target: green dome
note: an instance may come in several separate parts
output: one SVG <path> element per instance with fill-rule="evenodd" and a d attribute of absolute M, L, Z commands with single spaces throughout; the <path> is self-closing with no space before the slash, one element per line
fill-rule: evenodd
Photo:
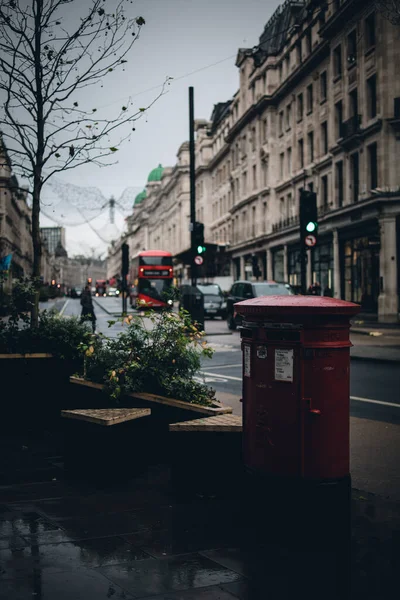
<path fill-rule="evenodd" d="M 145 199 L 147 194 L 146 195 L 146 190 L 144 190 L 138 194 L 135 198 L 134 203 L 134 205 L 138 205 L 139 204 Z"/>
<path fill-rule="evenodd" d="M 159 164 L 158 167 L 154 168 L 150 173 L 148 177 L 148 182 L 157 182 L 161 181 L 161 178 L 164 170 L 161 164 Z"/>

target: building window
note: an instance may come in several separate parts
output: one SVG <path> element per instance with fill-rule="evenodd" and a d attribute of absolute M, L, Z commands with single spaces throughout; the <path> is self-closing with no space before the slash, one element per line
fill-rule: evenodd
<path fill-rule="evenodd" d="M 287 77 L 290 73 L 290 54 L 288 54 L 285 59 L 285 67 L 286 75 Z"/>
<path fill-rule="evenodd" d="M 313 86 L 311 83 L 307 88 L 307 114 L 309 114 L 313 112 Z"/>
<path fill-rule="evenodd" d="M 281 153 L 280 156 L 280 179 L 282 180 L 284 176 L 284 153 Z"/>
<path fill-rule="evenodd" d="M 336 137 L 337 139 L 341 137 L 342 135 L 343 112 L 343 105 L 342 101 L 340 101 L 335 104 L 335 119 L 336 133 Z"/>
<path fill-rule="evenodd" d="M 265 201 L 263 204 L 263 232 L 266 233 L 267 231 L 267 204 Z"/>
<path fill-rule="evenodd" d="M 296 45 L 296 50 L 297 64 L 301 64 L 302 62 L 302 44 L 301 40 L 299 40 Z"/>
<path fill-rule="evenodd" d="M 367 80 L 367 102 L 368 118 L 371 119 L 376 117 L 377 113 L 377 78 L 375 74 Z"/>
<path fill-rule="evenodd" d="M 280 62 L 279 67 L 279 82 L 281 83 L 283 79 L 283 64 L 284 63 Z"/>
<path fill-rule="evenodd" d="M 325 210 L 328 208 L 329 201 L 328 194 L 328 176 L 326 175 L 321 178 L 321 187 L 322 205 Z"/>
<path fill-rule="evenodd" d="M 368 153 L 369 175 L 369 181 L 370 189 L 376 189 L 378 186 L 378 164 L 377 147 L 377 143 L 374 143 L 368 146 Z"/>
<path fill-rule="evenodd" d="M 290 175 L 292 172 L 292 149 L 290 146 L 287 150 L 287 164 L 288 174 Z"/>
<path fill-rule="evenodd" d="M 336 162 L 335 171 L 335 185 L 337 197 L 337 206 L 342 208 L 344 200 L 344 181 L 343 177 L 344 173 L 343 168 L 343 161 Z"/>
<path fill-rule="evenodd" d="M 297 117 L 298 121 L 301 121 L 303 119 L 304 105 L 303 99 L 303 95 L 301 92 L 297 97 Z"/>
<path fill-rule="evenodd" d="M 242 176 L 243 194 L 245 196 L 247 192 L 247 172 L 245 171 Z"/>
<path fill-rule="evenodd" d="M 263 160 L 261 164 L 262 164 L 263 182 L 263 186 L 266 187 L 268 186 L 268 160 Z"/>
<path fill-rule="evenodd" d="M 309 163 L 312 163 L 314 160 L 314 136 L 313 132 L 309 132 L 307 137 L 308 139 L 308 153 Z"/>
<path fill-rule="evenodd" d="M 300 139 L 298 142 L 298 160 L 299 166 L 302 170 L 304 167 L 304 143 L 303 139 Z"/>
<path fill-rule="evenodd" d="M 255 84 L 253 83 L 251 87 L 251 96 L 252 104 L 255 104 L 256 99 L 255 88 Z"/>
<path fill-rule="evenodd" d="M 279 134 L 280 136 L 283 135 L 284 121 L 284 112 L 282 111 L 280 111 L 279 116 Z"/>
<path fill-rule="evenodd" d="M 321 103 L 327 100 L 327 72 L 325 71 L 321 74 L 320 79 L 320 101 Z"/>
<path fill-rule="evenodd" d="M 334 49 L 333 53 L 333 57 L 334 77 L 340 77 L 342 74 L 342 48 L 340 44 Z"/>
<path fill-rule="evenodd" d="M 311 54 L 312 50 L 312 32 L 311 28 L 307 31 L 306 36 L 306 43 L 307 53 L 310 54 Z"/>
<path fill-rule="evenodd" d="M 357 59 L 357 36 L 355 28 L 348 36 L 347 39 L 347 59 L 348 67 L 349 67 L 356 63 Z"/>
<path fill-rule="evenodd" d="M 365 22 L 365 26 L 366 50 L 367 50 L 375 46 L 376 42 L 376 26 L 375 13 L 373 12 L 366 18 Z"/>
<path fill-rule="evenodd" d="M 354 89 L 349 95 L 349 113 L 350 117 L 354 117 L 358 115 L 358 93 L 357 89 Z"/>
<path fill-rule="evenodd" d="M 288 131 L 291 127 L 292 115 L 292 108 L 290 103 L 286 108 L 286 128 Z"/>
<path fill-rule="evenodd" d="M 254 126 L 252 129 L 251 142 L 251 146 L 252 152 L 255 152 L 256 148 L 256 129 Z"/>
<path fill-rule="evenodd" d="M 268 121 L 266 117 L 262 122 L 262 141 L 265 142 L 267 141 L 268 137 Z"/>
<path fill-rule="evenodd" d="M 257 189 L 257 169 L 256 165 L 253 165 L 252 169 L 253 173 L 253 188 L 254 190 Z"/>
<path fill-rule="evenodd" d="M 359 196 L 359 156 L 358 151 L 350 156 L 351 183 L 352 189 L 352 199 L 354 203 L 358 202 Z"/>
<path fill-rule="evenodd" d="M 321 124 L 321 140 L 322 156 L 326 155 L 328 152 L 328 125 L 327 121 L 326 121 Z"/>

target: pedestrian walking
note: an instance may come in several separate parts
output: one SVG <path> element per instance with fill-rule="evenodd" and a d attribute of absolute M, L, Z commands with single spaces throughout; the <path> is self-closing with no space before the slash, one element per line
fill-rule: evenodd
<path fill-rule="evenodd" d="M 92 296 L 90 286 L 86 285 L 84 290 L 81 295 L 81 300 L 80 300 L 82 308 L 80 321 L 82 322 L 90 320 L 92 323 L 92 327 L 93 333 L 95 333 L 96 325 L 96 317 L 94 311 Z"/>

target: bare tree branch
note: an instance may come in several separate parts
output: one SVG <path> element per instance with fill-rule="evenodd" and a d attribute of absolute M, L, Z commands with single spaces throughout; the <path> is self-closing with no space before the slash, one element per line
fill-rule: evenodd
<path fill-rule="evenodd" d="M 103 83 L 104 78 L 119 69 L 125 69 L 125 64 L 145 22 L 143 18 L 130 15 L 133 0 L 2 0 L 0 7 L 0 98 L 4 100 L 4 116 L 0 116 L 0 135 L 7 143 L 8 153 L 16 169 L 29 180 L 32 199 L 32 236 L 34 248 L 34 277 L 38 278 L 40 274 L 41 244 L 39 223 L 42 186 L 55 174 L 90 163 L 102 166 L 113 164 L 108 158 L 115 156 L 121 143 L 131 138 L 134 122 L 144 114 L 165 91 L 165 83 L 160 93 L 146 108 L 135 109 L 130 99 L 112 115 L 94 106 L 82 107 L 78 104 L 85 89 Z M 37 318 L 34 311 L 32 321 L 34 325 Z"/>

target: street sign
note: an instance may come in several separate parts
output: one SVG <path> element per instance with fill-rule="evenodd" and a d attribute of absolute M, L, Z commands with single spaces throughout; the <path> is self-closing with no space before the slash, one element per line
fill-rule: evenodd
<path fill-rule="evenodd" d="M 316 242 L 317 241 L 315 236 L 313 235 L 307 235 L 305 239 L 305 242 L 306 246 L 311 247 L 315 246 Z"/>
<path fill-rule="evenodd" d="M 199 256 L 196 256 L 194 259 L 195 264 L 200 265 L 204 264 L 203 263 L 203 257 Z"/>

